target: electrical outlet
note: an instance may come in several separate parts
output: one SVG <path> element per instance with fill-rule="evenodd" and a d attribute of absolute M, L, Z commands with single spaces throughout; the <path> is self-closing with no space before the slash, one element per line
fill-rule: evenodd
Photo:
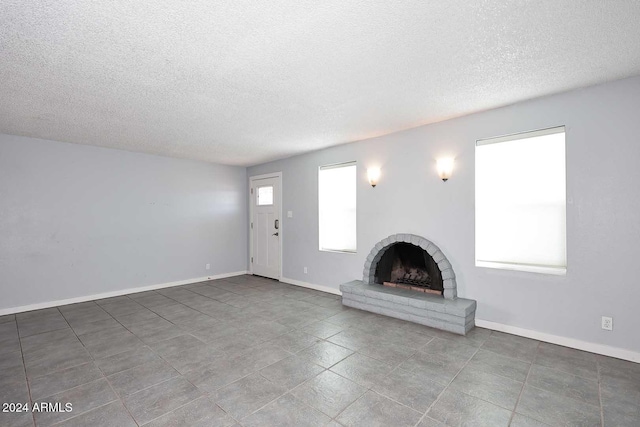
<path fill-rule="evenodd" d="M 307 274 L 308 272 L 308 271 L 307 267 L 304 267 L 304 273 Z"/>
<path fill-rule="evenodd" d="M 607 330 L 612 331 L 613 329 L 613 318 L 604 316 L 602 316 L 602 322 L 601 326 L 603 330 Z"/>
<path fill-rule="evenodd" d="M 205 270 L 210 270 L 210 263 L 207 263 L 205 267 L 207 269 Z"/>

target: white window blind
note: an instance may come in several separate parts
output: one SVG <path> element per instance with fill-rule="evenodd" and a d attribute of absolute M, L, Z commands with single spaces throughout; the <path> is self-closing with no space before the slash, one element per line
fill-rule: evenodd
<path fill-rule="evenodd" d="M 554 274 L 566 274 L 566 185 L 565 132 L 564 127 L 543 130 L 477 141 L 476 148 L 476 266 L 498 268 Z"/>
<path fill-rule="evenodd" d="M 355 162 L 320 167 L 319 172 L 319 250 L 350 252 L 356 252 L 356 166 Z"/>

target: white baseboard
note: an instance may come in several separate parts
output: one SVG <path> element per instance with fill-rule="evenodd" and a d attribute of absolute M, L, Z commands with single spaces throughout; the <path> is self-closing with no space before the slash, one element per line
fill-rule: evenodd
<path fill-rule="evenodd" d="M 518 327 L 508 325 L 479 319 L 475 319 L 476 326 L 502 332 L 546 342 L 602 355 L 630 361 L 640 363 L 640 353 L 616 347 L 579 340 Z"/>
<path fill-rule="evenodd" d="M 8 308 L 0 309 L 0 316 L 3 315 L 19 313 L 36 310 L 71 304 L 78 303 L 136 293 L 170 287 L 190 284 L 209 280 L 213 280 L 242 275 L 247 274 L 247 271 L 239 271 L 237 272 L 227 273 L 183 280 L 164 283 L 120 290 L 59 300 Z"/>
<path fill-rule="evenodd" d="M 343 295 L 339 289 L 332 288 L 327 286 L 319 285 L 297 280 L 284 277 L 281 277 L 280 280 L 281 282 L 307 288 L 329 293 L 337 295 Z"/>

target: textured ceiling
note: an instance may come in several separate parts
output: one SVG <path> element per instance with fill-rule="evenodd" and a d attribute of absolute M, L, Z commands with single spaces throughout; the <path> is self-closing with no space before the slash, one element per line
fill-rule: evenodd
<path fill-rule="evenodd" d="M 76 0 L 1 0 L 0 5 L 0 132 L 231 164 L 248 165 L 383 134 L 565 90 L 640 74 L 640 0 L 467 1 L 272 0 L 267 2 L 236 0 L 131 0 L 99 1 Z"/>

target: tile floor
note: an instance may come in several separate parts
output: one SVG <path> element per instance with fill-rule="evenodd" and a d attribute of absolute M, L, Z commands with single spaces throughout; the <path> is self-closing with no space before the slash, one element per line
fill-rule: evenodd
<path fill-rule="evenodd" d="M 2 402 L 72 402 L 73 412 L 0 413 L 1 426 L 213 426 L 461 426 L 640 426 L 640 365 L 479 328 L 464 337 L 342 306 L 337 296 L 250 276 L 225 279 L 19 314 L 0 317 L 0 393 Z"/>

